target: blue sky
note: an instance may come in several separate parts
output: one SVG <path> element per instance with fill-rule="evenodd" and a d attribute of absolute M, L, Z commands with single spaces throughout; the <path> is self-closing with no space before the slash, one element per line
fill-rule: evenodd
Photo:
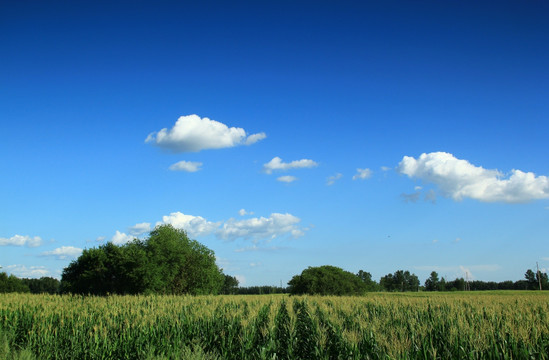
<path fill-rule="evenodd" d="M 433 269 L 449 279 L 464 276 L 487 281 L 519 280 L 528 268 L 549 269 L 549 68 L 549 3 L 538 1 L 389 1 L 337 2 L 333 1 L 225 2 L 142 2 L 4 1 L 0 3 L 0 135 L 0 199 L 0 264 L 6 272 L 25 277 L 60 276 L 63 268 L 85 248 L 142 237 L 157 224 L 168 223 L 181 228 L 214 251 L 224 272 L 237 276 L 242 285 L 283 285 L 306 267 L 331 264 L 356 273 L 361 268 L 378 278 L 399 269 L 410 270 L 424 281 Z"/>

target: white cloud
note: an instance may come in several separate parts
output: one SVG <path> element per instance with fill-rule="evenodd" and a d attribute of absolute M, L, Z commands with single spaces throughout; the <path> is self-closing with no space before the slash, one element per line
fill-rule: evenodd
<path fill-rule="evenodd" d="M 287 175 L 285 176 L 281 176 L 277 178 L 277 181 L 289 183 L 296 181 L 298 178 L 293 176 Z"/>
<path fill-rule="evenodd" d="M 259 262 L 253 262 L 248 265 L 251 267 L 257 267 L 261 265 L 261 263 Z"/>
<path fill-rule="evenodd" d="M 231 219 L 224 223 L 222 227 L 216 231 L 216 235 L 221 238 L 227 240 L 233 240 L 237 238 L 250 238 L 256 240 L 274 238 L 283 235 L 290 234 L 294 237 L 298 237 L 304 235 L 303 231 L 296 226 L 302 220 L 290 214 L 273 213 L 269 218 L 262 217 L 243 220 L 238 220 Z"/>
<path fill-rule="evenodd" d="M 196 172 L 200 170 L 201 170 L 202 163 L 200 162 L 182 161 L 172 164 L 169 168 L 170 170 L 175 171 Z"/>
<path fill-rule="evenodd" d="M 196 152 L 207 149 L 214 149 L 227 148 L 242 145 L 250 145 L 265 138 L 265 133 L 252 134 L 248 136 L 243 128 L 229 127 L 223 123 L 207 118 L 201 118 L 197 115 L 180 116 L 171 130 L 163 127 L 160 131 L 149 134 L 145 141 L 174 152 Z"/>
<path fill-rule="evenodd" d="M 521 203 L 539 199 L 549 198 L 549 178 L 545 176 L 537 176 L 530 172 L 525 173 L 519 170 L 512 170 L 509 178 L 504 178 L 503 174 L 497 170 L 490 170 L 472 165 L 468 161 L 455 158 L 452 154 L 441 152 L 434 152 L 428 154 L 424 153 L 417 159 L 408 156 L 404 156 L 398 167 L 398 171 L 411 177 L 416 177 L 424 181 L 436 184 L 445 196 L 449 196 L 458 201 L 464 198 L 470 198 L 486 202 Z"/>
<path fill-rule="evenodd" d="M 42 256 L 50 256 L 55 257 L 60 260 L 63 260 L 72 258 L 76 258 L 81 254 L 83 250 L 80 248 L 75 247 L 71 246 L 62 246 L 51 251 L 47 251 L 42 253 Z"/>
<path fill-rule="evenodd" d="M 329 186 L 333 185 L 336 181 L 342 178 L 344 176 L 340 173 L 338 173 L 336 174 L 328 177 L 327 180 L 326 184 Z"/>
<path fill-rule="evenodd" d="M 381 170 L 385 172 L 391 170 L 393 169 L 391 167 L 383 166 L 382 165 Z"/>
<path fill-rule="evenodd" d="M 134 226 L 128 228 L 130 235 L 134 236 L 138 236 L 151 231 L 151 224 L 146 222 L 142 222 L 144 223 L 139 223 L 134 225 Z"/>
<path fill-rule="evenodd" d="M 284 163 L 280 157 L 274 157 L 271 161 L 263 165 L 264 173 L 270 174 L 274 171 L 286 171 L 291 169 L 304 168 L 310 168 L 318 166 L 318 163 L 312 160 L 308 159 L 295 160 L 289 163 Z"/>
<path fill-rule="evenodd" d="M 16 234 L 10 238 L 0 238 L 0 246 L 12 245 L 13 246 L 18 246 L 37 247 L 41 245 L 42 241 L 41 237 L 36 236 L 32 237 L 27 235 L 24 236 Z"/>
<path fill-rule="evenodd" d="M 156 226 L 163 224 L 170 224 L 176 228 L 185 230 L 189 236 L 194 237 L 203 235 L 207 235 L 215 231 L 219 227 L 219 223 L 211 222 L 200 216 L 187 215 L 180 212 L 174 212 L 169 215 L 163 216 L 161 222 L 157 222 Z"/>
<path fill-rule="evenodd" d="M 240 211 L 238 212 L 240 216 L 251 215 L 255 214 L 254 213 L 253 211 L 247 211 L 244 209 L 240 209 L 242 210 L 238 210 Z"/>
<path fill-rule="evenodd" d="M 32 266 L 28 267 L 24 265 L 16 264 L 18 265 L 9 265 L 5 266 L 6 271 L 20 278 L 36 278 L 48 276 L 50 275 L 50 271 L 46 267 L 42 266 Z"/>
<path fill-rule="evenodd" d="M 253 134 L 251 135 L 246 138 L 245 145 L 251 145 L 257 142 L 266 138 L 266 134 L 262 132 L 263 133 L 259 133 Z"/>
<path fill-rule="evenodd" d="M 115 235 L 111 238 L 111 242 L 116 245 L 121 245 L 129 242 L 133 240 L 136 237 L 127 234 L 125 233 L 121 233 L 120 231 L 116 231 Z"/>
<path fill-rule="evenodd" d="M 361 179 L 362 180 L 370 178 L 372 176 L 372 172 L 371 170 L 367 168 L 363 169 L 357 168 L 357 173 L 352 177 L 352 181 L 353 180 Z"/>

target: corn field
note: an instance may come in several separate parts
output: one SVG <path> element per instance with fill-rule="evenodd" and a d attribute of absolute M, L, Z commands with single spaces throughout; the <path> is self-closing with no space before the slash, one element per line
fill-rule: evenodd
<path fill-rule="evenodd" d="M 275 359 L 549 359 L 549 294 L 541 292 L 468 293 L 369 294 L 363 297 L 290 297 L 282 295 L 242 296 L 120 296 L 98 297 L 12 294 L 0 294 L 0 359 Z"/>

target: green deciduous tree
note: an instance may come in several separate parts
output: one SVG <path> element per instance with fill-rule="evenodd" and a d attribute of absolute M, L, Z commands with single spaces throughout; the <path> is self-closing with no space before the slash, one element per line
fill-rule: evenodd
<path fill-rule="evenodd" d="M 5 272 L 0 272 L 0 293 L 4 293 L 17 292 L 23 293 L 30 292 L 29 288 L 23 281 L 12 274 L 8 276 Z"/>
<path fill-rule="evenodd" d="M 371 273 L 363 271 L 364 270 L 359 270 L 357 274 L 359 278 L 366 286 L 367 291 L 377 291 L 379 286 L 373 279 L 372 281 L 372 277 Z"/>
<path fill-rule="evenodd" d="M 103 295 L 110 293 L 128 294 L 147 293 L 178 294 L 207 294 L 218 293 L 222 288 L 225 278 L 221 270 L 216 266 L 214 252 L 196 241 L 189 239 L 185 232 L 170 225 L 162 225 L 155 228 L 145 240 L 136 240 L 120 246 L 110 243 L 94 248 L 84 250 L 81 256 L 64 269 L 62 277 L 62 290 L 66 292 Z"/>
<path fill-rule="evenodd" d="M 425 290 L 428 291 L 436 291 L 440 289 L 438 289 L 439 281 L 438 273 L 435 271 L 432 272 L 431 272 L 430 276 L 425 282 Z"/>
<path fill-rule="evenodd" d="M 419 291 L 419 281 L 418 277 L 414 274 L 412 274 L 408 271 L 399 270 L 392 274 L 388 274 L 380 279 L 380 285 L 384 290 L 389 291 Z"/>
<path fill-rule="evenodd" d="M 288 289 L 291 294 L 332 295 L 356 295 L 366 293 L 366 284 L 356 275 L 337 267 L 326 265 L 318 267 L 310 267 L 306 269 L 299 275 L 295 275 L 288 283 L 289 287 Z"/>

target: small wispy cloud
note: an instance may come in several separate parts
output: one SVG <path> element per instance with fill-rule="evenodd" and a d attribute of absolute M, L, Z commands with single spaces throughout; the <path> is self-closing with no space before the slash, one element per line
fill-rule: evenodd
<path fill-rule="evenodd" d="M 352 180 L 358 180 L 356 179 L 364 180 L 369 178 L 372 176 L 372 172 L 370 169 L 366 168 L 363 169 L 357 168 L 357 172 L 352 178 Z"/>
<path fill-rule="evenodd" d="M 400 194 L 401 199 L 405 202 L 408 203 L 416 203 L 420 198 L 420 192 L 415 192 L 413 193 L 408 193 L 410 194 L 404 193 Z"/>
<path fill-rule="evenodd" d="M 294 176 L 287 175 L 285 176 L 281 176 L 276 179 L 280 182 L 291 183 L 295 181 L 299 179 L 298 178 Z"/>
<path fill-rule="evenodd" d="M 50 276 L 51 272 L 47 268 L 43 266 L 29 266 L 29 267 L 19 264 L 14 265 L 9 265 L 5 266 L 6 271 L 20 278 L 37 278 L 41 277 Z"/>
<path fill-rule="evenodd" d="M 168 168 L 173 171 L 196 172 L 200 170 L 201 170 L 202 163 L 200 162 L 182 161 L 180 161 L 172 165 Z"/>
<path fill-rule="evenodd" d="M 341 179 L 344 176 L 340 173 L 338 173 L 334 175 L 328 177 L 326 181 L 326 185 L 330 186 L 334 184 L 337 180 Z"/>
<path fill-rule="evenodd" d="M 286 171 L 292 169 L 306 168 L 310 168 L 318 166 L 318 163 L 310 159 L 306 159 L 296 160 L 286 163 L 279 157 L 275 157 L 270 161 L 263 165 L 263 171 L 268 174 L 270 174 L 274 171 Z"/>
<path fill-rule="evenodd" d="M 130 235 L 134 236 L 138 236 L 146 233 L 151 231 L 151 224 L 147 222 L 142 222 L 144 223 L 139 223 L 133 226 L 128 228 L 128 231 Z"/>
<path fill-rule="evenodd" d="M 253 213 L 255 212 L 251 212 L 244 210 L 246 209 L 240 209 L 238 213 L 239 213 L 240 216 L 251 215 L 255 214 Z"/>

